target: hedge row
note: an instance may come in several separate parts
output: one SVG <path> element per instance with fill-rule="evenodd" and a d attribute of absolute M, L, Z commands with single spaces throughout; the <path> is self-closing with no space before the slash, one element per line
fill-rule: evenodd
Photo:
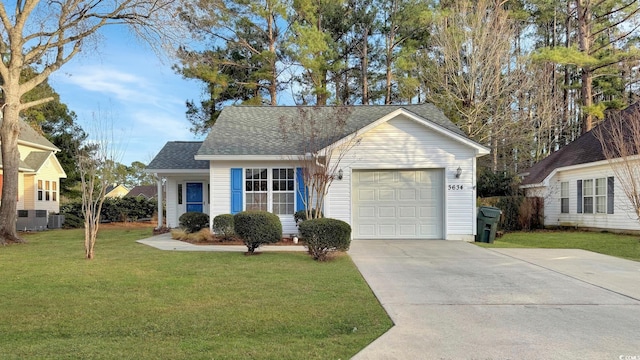
<path fill-rule="evenodd" d="M 103 205 L 101 213 L 101 221 L 113 222 L 134 221 L 147 218 L 152 218 L 157 210 L 157 200 L 153 199 L 130 197 L 124 197 L 122 198 L 106 198 Z M 60 214 L 65 215 L 65 220 L 64 227 L 71 228 L 82 227 L 84 216 L 82 212 L 82 200 L 77 200 L 60 206 Z"/>

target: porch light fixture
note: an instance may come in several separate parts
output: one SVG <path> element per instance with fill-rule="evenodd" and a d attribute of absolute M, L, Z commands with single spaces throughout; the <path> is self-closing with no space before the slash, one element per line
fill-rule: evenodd
<path fill-rule="evenodd" d="M 462 173 L 462 169 L 459 167 L 458 167 L 455 174 L 455 178 L 460 178 L 460 177 Z"/>
<path fill-rule="evenodd" d="M 341 169 L 339 169 L 337 178 L 339 179 L 337 180 L 342 180 L 343 178 L 343 170 Z"/>

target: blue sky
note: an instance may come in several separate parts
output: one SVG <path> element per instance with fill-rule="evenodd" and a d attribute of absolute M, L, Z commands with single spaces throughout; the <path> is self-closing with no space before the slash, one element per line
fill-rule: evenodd
<path fill-rule="evenodd" d="M 95 113 L 107 113 L 106 120 L 112 122 L 113 131 L 116 139 L 121 142 L 115 146 L 123 154 L 120 162 L 129 166 L 134 160 L 148 164 L 166 142 L 174 140 L 202 140 L 202 137 L 195 137 L 189 130 L 190 125 L 185 116 L 185 100 L 190 99 L 200 100 L 202 88 L 199 82 L 183 79 L 171 69 L 172 60 L 161 60 L 148 46 L 127 33 L 124 29 L 111 28 L 104 32 L 104 38 L 99 42 L 97 51 L 87 48 L 50 77 L 49 81 L 52 86 L 61 96 L 61 101 L 77 114 L 78 124 L 91 136 L 91 123 Z"/>

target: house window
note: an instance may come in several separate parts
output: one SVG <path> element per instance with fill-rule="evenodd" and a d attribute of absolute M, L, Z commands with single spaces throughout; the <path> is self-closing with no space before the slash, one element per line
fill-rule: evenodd
<path fill-rule="evenodd" d="M 182 185 L 181 183 L 177 185 L 177 189 L 178 203 L 180 206 L 183 202 Z"/>
<path fill-rule="evenodd" d="M 271 169 L 263 168 L 254 168 L 250 169 L 245 169 L 245 210 L 260 210 L 269 211 L 279 215 L 293 215 L 295 208 L 295 173 L 293 168 L 275 168 Z"/>
<path fill-rule="evenodd" d="M 50 191 L 51 191 L 50 186 L 50 181 L 45 181 L 45 199 L 46 201 L 50 201 L 51 200 L 51 196 Z"/>
<path fill-rule="evenodd" d="M 607 178 L 599 178 L 595 179 L 582 180 L 582 188 L 583 210 L 584 213 L 595 213 L 600 214 L 613 213 L 613 191 L 612 187 L 613 177 L 609 182 Z M 609 184 L 611 181 L 611 187 Z M 608 197 L 610 198 L 608 202 Z"/>
<path fill-rule="evenodd" d="M 57 201 L 57 182 L 53 181 L 55 182 L 52 182 L 52 201 Z"/>
<path fill-rule="evenodd" d="M 37 197 L 39 201 L 42 201 L 44 197 L 43 188 L 43 182 L 42 180 L 38 180 L 37 183 Z"/>
<path fill-rule="evenodd" d="M 569 213 L 569 182 L 561 182 L 561 213 Z"/>
<path fill-rule="evenodd" d="M 272 169 L 272 180 L 273 202 L 273 213 L 280 215 L 292 215 L 294 212 L 295 190 L 294 185 L 294 169 Z"/>
<path fill-rule="evenodd" d="M 594 183 L 593 179 L 583 180 L 583 207 L 584 205 L 583 213 L 593 213 L 594 199 L 593 195 L 594 193 L 593 183 Z"/>
<path fill-rule="evenodd" d="M 268 199 L 268 177 L 267 179 L 268 172 L 266 168 L 245 169 L 245 210 L 261 210 L 268 211 L 267 201 Z"/>
<path fill-rule="evenodd" d="M 599 178 L 595 180 L 595 212 L 601 214 L 607 213 L 607 178 Z"/>

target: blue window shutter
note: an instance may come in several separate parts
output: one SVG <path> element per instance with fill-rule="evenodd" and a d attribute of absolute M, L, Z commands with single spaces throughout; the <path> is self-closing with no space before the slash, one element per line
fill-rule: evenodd
<path fill-rule="evenodd" d="M 607 180 L 607 214 L 614 214 L 614 177 L 608 177 Z"/>
<path fill-rule="evenodd" d="M 583 203 L 582 194 L 582 180 L 577 180 L 577 213 L 583 213 L 583 206 L 582 201 Z"/>
<path fill-rule="evenodd" d="M 231 168 L 231 206 L 230 213 L 235 214 L 242 211 L 243 205 L 243 193 L 242 168 Z"/>
<path fill-rule="evenodd" d="M 296 170 L 296 179 L 297 183 L 296 196 L 296 211 L 303 210 L 306 208 L 304 203 L 306 196 L 306 188 L 304 182 L 303 169 L 299 167 Z"/>

